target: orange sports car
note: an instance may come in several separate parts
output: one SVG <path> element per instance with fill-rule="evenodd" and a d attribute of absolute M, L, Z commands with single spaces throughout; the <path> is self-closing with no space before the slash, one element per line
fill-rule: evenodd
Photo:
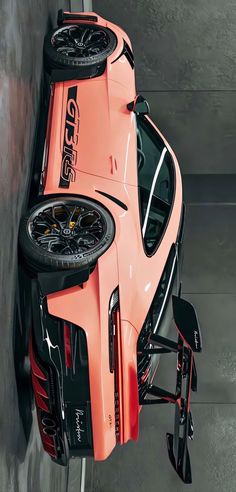
<path fill-rule="evenodd" d="M 95 460 L 105 460 L 117 444 L 138 439 L 140 410 L 145 404 L 175 403 L 175 433 L 167 435 L 169 456 L 176 471 L 185 482 L 192 481 L 187 442 L 188 437 L 192 438 L 192 421 L 190 409 L 191 390 L 196 390 L 197 380 L 193 352 L 201 350 L 201 338 L 194 307 L 180 297 L 179 274 L 184 215 L 181 177 L 176 155 L 149 117 L 149 105 L 142 96 L 136 94 L 132 46 L 128 37 L 122 29 L 94 13 L 72 13 L 59 11 L 57 28 L 47 35 L 44 42 L 45 94 L 30 195 L 28 212 L 21 222 L 19 235 L 20 247 L 30 294 L 24 301 L 31 309 L 30 358 L 34 391 L 40 432 L 44 449 L 57 463 L 66 464 L 71 456 L 93 456 Z M 155 385 L 154 378 L 160 354 L 177 353 L 177 369 L 176 390 L 172 393 Z M 166 337 L 171 316 L 176 322 L 177 342 Z"/>

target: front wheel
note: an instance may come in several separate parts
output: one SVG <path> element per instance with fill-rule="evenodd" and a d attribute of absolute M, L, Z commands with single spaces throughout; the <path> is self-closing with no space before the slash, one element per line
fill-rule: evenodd
<path fill-rule="evenodd" d="M 79 23 L 74 25 L 64 25 L 58 28 L 46 35 L 44 43 L 44 54 L 46 65 L 52 68 L 71 68 L 88 67 L 100 64 L 105 61 L 110 54 L 115 50 L 117 43 L 117 39 L 114 33 L 110 29 L 100 26 L 92 24 Z"/>
<path fill-rule="evenodd" d="M 110 215 L 105 208 L 91 200 L 82 198 L 66 197 L 51 199 L 36 205 L 30 211 L 21 221 L 19 235 L 19 243 L 27 264 L 35 271 L 42 271 L 72 269 L 94 264 L 98 258 L 106 251 L 113 241 L 114 233 L 114 223 Z"/>

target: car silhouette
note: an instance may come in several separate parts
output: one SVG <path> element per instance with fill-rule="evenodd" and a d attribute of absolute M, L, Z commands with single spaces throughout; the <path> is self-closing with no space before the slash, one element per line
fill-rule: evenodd
<path fill-rule="evenodd" d="M 191 482 L 191 472 L 186 438 L 192 437 L 192 421 L 190 409 L 190 392 L 196 390 L 197 380 L 193 351 L 201 351 L 201 337 L 194 308 L 180 297 L 180 270 L 184 215 L 181 175 L 176 156 L 165 138 L 149 117 L 149 104 L 142 96 L 136 94 L 133 53 L 129 38 L 122 29 L 94 13 L 73 13 L 58 11 L 58 27 L 46 36 L 44 44 L 44 61 L 47 96 L 44 101 L 44 122 L 39 129 L 41 143 L 36 148 L 36 156 L 28 211 L 21 221 L 19 239 L 25 281 L 30 283 L 30 298 L 23 301 L 31 307 L 30 356 L 33 384 L 40 432 L 44 449 L 58 463 L 66 465 L 71 456 L 93 456 L 95 460 L 105 460 L 117 444 L 139 439 L 139 413 L 143 405 L 170 402 L 176 405 L 175 432 L 167 435 L 169 455 L 173 466 L 184 481 Z M 174 351 L 178 357 L 176 390 L 173 394 L 156 386 L 154 379 L 160 355 Z M 178 331 L 178 342 L 166 339 L 172 307 Z"/>

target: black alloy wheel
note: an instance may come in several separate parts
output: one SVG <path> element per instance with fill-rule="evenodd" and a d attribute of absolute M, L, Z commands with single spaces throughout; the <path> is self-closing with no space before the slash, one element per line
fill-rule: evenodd
<path fill-rule="evenodd" d="M 114 51 L 117 41 L 115 34 L 109 29 L 104 27 L 92 24 L 79 23 L 74 25 L 63 25 L 47 35 L 44 44 L 44 52 L 46 61 L 49 66 L 68 67 L 74 68 L 78 67 L 95 65 L 105 61 L 108 56 Z"/>
<path fill-rule="evenodd" d="M 114 223 L 109 213 L 100 205 L 95 202 L 85 199 L 64 197 L 45 201 L 33 207 L 27 216 L 22 219 L 19 237 L 20 245 L 27 262 L 32 266 L 39 267 L 40 270 L 49 267 L 56 269 L 74 268 L 92 263 L 108 248 L 112 241 L 114 236 Z"/>

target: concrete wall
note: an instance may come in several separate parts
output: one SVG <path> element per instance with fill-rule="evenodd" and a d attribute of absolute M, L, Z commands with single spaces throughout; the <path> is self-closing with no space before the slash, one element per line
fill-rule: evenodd
<path fill-rule="evenodd" d="M 133 44 L 136 63 L 137 89 L 147 97 L 151 104 L 152 116 L 175 149 L 184 173 L 204 173 L 236 173 L 236 90 L 236 9 L 234 0 L 178 0 L 112 0 L 93 0 L 93 6 L 95 11 L 121 25 L 129 34 Z"/>
<path fill-rule="evenodd" d="M 70 0 L 70 10 L 73 12 L 79 11 L 92 11 L 92 0 Z"/>

